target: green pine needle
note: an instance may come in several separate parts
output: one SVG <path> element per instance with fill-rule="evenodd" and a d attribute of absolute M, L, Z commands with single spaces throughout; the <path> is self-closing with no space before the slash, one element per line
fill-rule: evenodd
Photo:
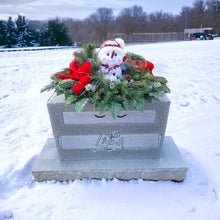
<path fill-rule="evenodd" d="M 148 70 L 137 74 L 135 67 L 129 64 L 122 64 L 122 70 L 123 74 L 129 74 L 133 79 L 129 81 L 122 78 L 115 81 L 111 81 L 103 76 L 100 67 L 97 54 L 94 52 L 95 46 L 92 44 L 86 44 L 83 51 L 77 52 L 74 53 L 75 59 L 81 63 L 81 66 L 86 60 L 92 63 L 91 71 L 92 70 L 91 78 L 92 79 L 82 92 L 79 95 L 75 96 L 74 92 L 71 88 L 79 81 L 69 79 L 61 80 L 58 76 L 52 75 L 52 83 L 42 89 L 41 92 L 47 91 L 54 89 L 57 95 L 65 94 L 65 101 L 66 105 L 74 104 L 76 113 L 79 114 L 83 109 L 87 102 L 94 104 L 99 110 L 101 114 L 109 110 L 114 120 L 119 115 L 121 109 L 127 109 L 131 104 L 137 110 L 142 112 L 144 109 L 145 100 L 151 102 L 153 98 L 161 101 L 163 94 L 171 92 L 167 85 L 167 81 L 165 77 L 155 76 L 151 77 Z M 142 56 L 131 53 L 127 53 L 134 60 L 145 60 Z M 68 74 L 68 69 L 64 69 L 60 74 Z"/>

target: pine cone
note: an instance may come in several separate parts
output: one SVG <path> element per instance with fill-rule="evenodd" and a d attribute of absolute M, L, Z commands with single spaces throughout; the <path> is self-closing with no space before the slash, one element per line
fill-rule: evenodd
<path fill-rule="evenodd" d="M 129 83 L 132 79 L 132 76 L 128 74 L 126 74 L 122 75 L 122 77 L 123 79 L 128 81 Z"/>

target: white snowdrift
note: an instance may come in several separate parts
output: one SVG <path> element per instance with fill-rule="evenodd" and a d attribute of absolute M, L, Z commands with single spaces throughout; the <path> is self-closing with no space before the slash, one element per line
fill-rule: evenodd
<path fill-rule="evenodd" d="M 44 220 L 55 219 L 86 219 L 136 219 L 195 220 L 220 220 L 220 177 L 219 173 L 220 169 L 220 40 L 216 39 L 212 41 L 189 41 L 183 42 L 133 45 L 127 46 L 127 50 L 140 54 L 155 64 L 154 74 L 165 76 L 168 80 L 172 92 L 169 96 L 171 102 L 171 106 L 166 134 L 173 137 L 189 167 L 185 181 L 181 183 L 158 181 L 159 182 L 138 180 L 126 181 L 120 181 L 116 179 L 111 181 L 101 180 L 82 180 L 62 182 L 51 181 L 38 183 L 34 181 L 31 173 L 32 167 L 47 138 L 52 137 L 51 127 L 46 107 L 46 102 L 51 93 L 40 94 L 40 89 L 50 82 L 50 75 L 68 66 L 72 59 L 73 49 L 38 51 L 8 52 L 0 53 L 0 168 L 0 219 Z"/>

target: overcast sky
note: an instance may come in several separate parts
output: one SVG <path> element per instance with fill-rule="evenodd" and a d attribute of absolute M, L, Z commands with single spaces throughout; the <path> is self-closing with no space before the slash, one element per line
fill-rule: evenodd
<path fill-rule="evenodd" d="M 8 19 L 9 16 L 15 17 L 19 14 L 25 15 L 28 20 L 34 20 L 32 19 L 41 20 L 48 19 L 58 17 L 67 17 L 79 19 L 83 19 L 95 12 L 97 8 L 104 7 L 112 8 L 116 16 L 121 9 L 133 6 L 134 5 L 142 6 L 145 12 L 149 13 L 158 11 L 169 12 L 173 14 L 178 14 L 183 6 L 188 6 L 192 7 L 194 0 L 137 0 L 0 0 L 0 19 Z"/>

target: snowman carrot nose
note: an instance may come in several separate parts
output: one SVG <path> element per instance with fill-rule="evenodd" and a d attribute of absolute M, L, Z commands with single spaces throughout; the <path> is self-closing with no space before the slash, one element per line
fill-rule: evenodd
<path fill-rule="evenodd" d="M 111 55 L 111 59 L 112 59 L 115 53 L 115 51 L 113 51 Z"/>

